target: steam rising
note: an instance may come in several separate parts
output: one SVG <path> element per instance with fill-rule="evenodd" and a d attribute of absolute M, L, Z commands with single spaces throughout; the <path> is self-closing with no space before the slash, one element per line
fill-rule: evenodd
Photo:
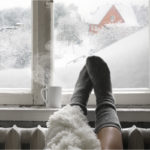
<path fill-rule="evenodd" d="M 52 83 L 53 73 L 52 75 L 53 70 L 53 66 L 52 61 L 53 61 L 52 48 L 52 43 L 53 42 L 49 41 L 45 44 L 44 49 L 45 50 L 38 52 L 40 53 L 36 56 L 35 60 L 37 60 L 38 61 L 35 72 L 34 73 L 34 81 L 40 84 L 40 85 L 47 86 L 51 85 Z"/>

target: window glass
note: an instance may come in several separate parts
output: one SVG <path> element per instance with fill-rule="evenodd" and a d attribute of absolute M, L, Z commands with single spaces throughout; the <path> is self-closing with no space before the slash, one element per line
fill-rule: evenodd
<path fill-rule="evenodd" d="M 54 11 L 54 30 L 55 28 L 54 37 L 55 41 L 54 46 L 54 56 L 55 64 L 54 79 L 54 83 L 60 85 L 65 89 L 69 89 L 73 88 L 77 78 L 80 70 L 83 66 L 87 57 L 94 55 L 102 57 L 108 64 L 110 68 L 111 72 L 113 87 L 116 88 L 149 88 L 149 12 L 149 0 L 91 0 L 87 1 L 75 0 L 55 0 Z M 97 27 L 95 31 L 95 26 Z"/>
<path fill-rule="evenodd" d="M 0 0 L 0 88 L 31 88 L 31 0 Z"/>
<path fill-rule="evenodd" d="M 110 19 L 110 20 L 112 24 L 115 20 L 115 16 L 111 16 Z"/>

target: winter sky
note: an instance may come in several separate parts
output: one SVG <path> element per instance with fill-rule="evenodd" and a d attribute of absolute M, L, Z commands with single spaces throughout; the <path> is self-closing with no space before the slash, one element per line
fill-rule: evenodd
<path fill-rule="evenodd" d="M 0 10 L 5 9 L 17 7 L 27 8 L 31 6 L 31 0 L 0 0 Z"/>
<path fill-rule="evenodd" d="M 89 6 L 91 7 L 96 6 L 102 4 L 119 3 L 117 2 L 122 3 L 129 4 L 144 5 L 148 5 L 149 0 L 54 0 L 54 2 L 64 2 L 69 3 L 67 4 L 73 3 L 79 6 L 79 7 L 83 7 L 82 8 L 86 6 L 86 7 Z"/>
<path fill-rule="evenodd" d="M 54 0 L 54 2 L 62 2 L 60 3 L 64 2 L 66 6 L 67 5 L 73 4 L 76 5 L 78 8 L 78 12 L 79 12 L 81 16 L 86 16 L 90 13 L 94 12 L 97 8 L 103 7 L 107 7 L 108 4 L 112 4 L 119 3 L 127 5 L 138 5 L 143 6 L 141 5 L 148 6 L 149 6 L 149 0 Z"/>
<path fill-rule="evenodd" d="M 54 0 L 54 2 L 64 2 L 68 4 L 73 3 L 79 6 L 81 10 L 82 9 L 85 9 L 85 6 L 95 7 L 100 4 L 104 3 L 104 4 L 108 3 L 112 3 L 120 1 L 124 3 L 128 3 L 128 4 L 130 3 L 140 5 L 148 5 L 148 1 L 150 0 Z M 31 6 L 31 0 L 0 0 L 0 10 L 14 7 L 23 7 L 23 8 L 25 7 L 26 8 L 30 6 Z"/>

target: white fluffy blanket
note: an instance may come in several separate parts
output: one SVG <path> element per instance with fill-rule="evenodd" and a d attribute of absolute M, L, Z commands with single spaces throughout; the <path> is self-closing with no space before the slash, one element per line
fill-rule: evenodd
<path fill-rule="evenodd" d="M 76 106 L 72 107 L 69 105 L 67 105 L 60 110 L 56 112 L 51 116 L 50 117 L 47 124 L 48 130 L 46 138 L 46 148 L 44 149 L 57 150 L 100 150 L 100 143 L 92 129 L 88 124 L 87 118 L 85 117 L 81 111 L 80 107 Z"/>

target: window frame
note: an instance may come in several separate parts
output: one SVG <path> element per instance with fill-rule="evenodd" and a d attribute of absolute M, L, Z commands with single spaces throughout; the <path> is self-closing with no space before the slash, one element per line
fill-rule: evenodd
<path fill-rule="evenodd" d="M 33 55 L 32 66 L 32 87 L 31 91 L 27 91 L 26 89 L 22 89 L 14 91 L 1 91 L 0 89 L 0 95 L 1 99 L 0 101 L 0 105 L 27 105 L 25 106 L 32 105 L 44 105 L 44 103 L 42 100 L 41 94 L 40 90 L 45 86 L 36 82 L 35 77 L 39 74 L 38 65 L 42 66 L 43 65 L 39 60 L 39 54 L 43 53 L 43 49 L 45 49 L 45 44 L 46 42 L 51 40 L 50 51 L 45 54 L 48 54 L 50 59 L 47 63 L 48 63 L 52 73 L 53 63 L 52 53 L 53 49 L 53 0 L 31 0 L 32 2 L 32 51 Z M 125 106 L 133 106 L 131 107 L 138 106 L 143 106 L 147 107 L 150 103 L 150 89 L 114 89 L 114 96 L 116 100 L 116 104 L 118 105 Z M 62 104 L 65 105 L 69 103 L 73 90 L 69 89 L 71 90 L 63 90 L 62 97 Z M 89 99 L 89 106 L 94 106 L 95 104 L 95 97 L 93 93 L 92 93 Z M 39 13 L 42 11 L 44 13 Z"/>
<path fill-rule="evenodd" d="M 117 89 L 113 89 L 113 93 L 117 107 L 130 107 L 128 106 L 135 107 L 144 107 L 142 106 L 149 107 L 150 105 L 150 90 L 148 89 L 122 89 L 124 90 Z M 64 105 L 69 103 L 70 101 L 70 100 L 73 90 L 66 90 L 65 92 L 64 90 L 63 96 L 63 100 L 62 100 Z M 93 91 L 92 91 L 91 95 L 90 95 L 88 103 L 89 107 L 95 106 L 96 102 L 96 98 Z"/>

